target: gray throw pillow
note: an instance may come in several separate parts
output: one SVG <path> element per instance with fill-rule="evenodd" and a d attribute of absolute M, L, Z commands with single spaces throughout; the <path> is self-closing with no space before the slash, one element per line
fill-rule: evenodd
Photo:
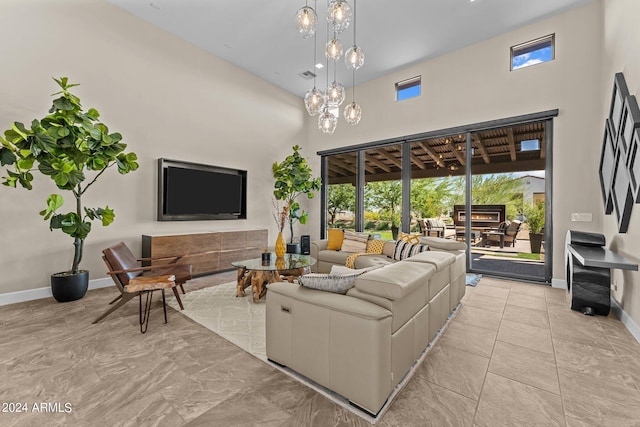
<path fill-rule="evenodd" d="M 309 288 L 341 294 L 346 294 L 346 292 L 354 286 L 357 277 L 363 273 L 359 271 L 353 272 L 355 273 L 337 275 L 313 273 L 303 275 L 298 278 L 298 282 L 303 286 Z"/>

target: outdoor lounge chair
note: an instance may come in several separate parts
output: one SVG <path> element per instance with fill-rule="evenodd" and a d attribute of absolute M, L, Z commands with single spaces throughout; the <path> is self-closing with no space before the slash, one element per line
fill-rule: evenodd
<path fill-rule="evenodd" d="M 420 226 L 421 232 L 424 236 L 436 237 L 451 238 L 455 238 L 456 234 L 455 226 L 451 227 L 447 226 L 444 222 L 438 219 L 430 218 L 425 219 L 419 219 L 418 222 Z"/>
<path fill-rule="evenodd" d="M 498 228 L 492 230 L 488 233 L 484 233 L 484 237 L 487 241 L 482 243 L 487 246 L 494 242 L 499 244 L 502 240 L 506 246 L 510 246 L 514 247 L 516 241 L 517 235 L 521 228 L 522 222 L 517 220 L 510 221 L 512 222 L 506 221 L 500 224 Z"/>

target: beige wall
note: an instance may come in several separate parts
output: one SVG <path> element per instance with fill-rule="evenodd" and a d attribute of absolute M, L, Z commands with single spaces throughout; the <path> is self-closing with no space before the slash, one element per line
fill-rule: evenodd
<path fill-rule="evenodd" d="M 31 1 L 0 1 L 0 57 L 3 63 L 0 72 L 0 125 L 3 131 L 15 120 L 29 122 L 46 114 L 56 87 L 51 77 L 67 76 L 81 85 L 76 91 L 86 107 L 96 107 L 111 130 L 121 132 L 130 149 L 139 155 L 141 169 L 123 177 L 112 169 L 85 195 L 86 206 L 110 205 L 116 212 L 116 222 L 106 229 L 96 223 L 87 241 L 82 267 L 90 269 L 92 279 L 105 276 L 105 267 L 100 257 L 100 249 L 124 239 L 138 253 L 141 235 L 230 229 L 269 228 L 272 239 L 274 228 L 271 213 L 271 163 L 289 154 L 293 145 L 305 140 L 303 108 L 301 100 L 191 45 L 156 28 L 101 0 Z M 50 183 L 38 177 L 33 192 L 0 187 L 0 294 L 48 286 L 50 274 L 71 267 L 73 248 L 71 239 L 58 231 L 50 232 L 38 213 L 45 205 L 46 196 L 57 189 Z M 156 201 L 156 162 L 159 157 L 205 163 L 248 170 L 248 220 L 193 222 L 159 222 L 155 221 Z"/>
<path fill-rule="evenodd" d="M 640 98 L 640 55 L 638 51 L 638 41 L 640 41 L 640 27 L 637 22 L 637 18 L 640 14 L 640 3 L 636 0 L 605 0 L 603 4 L 604 34 L 603 73 L 602 77 L 603 95 L 600 105 L 601 109 L 599 125 L 600 133 L 604 131 L 604 119 L 608 114 L 614 74 L 623 71 L 630 94 Z M 640 206 L 636 204 L 633 209 L 627 234 L 618 234 L 615 214 L 608 216 L 604 216 L 603 231 L 611 247 L 632 259 L 640 261 L 638 254 L 640 249 Z M 627 271 L 613 270 L 614 296 L 628 315 L 632 318 L 636 325 L 640 325 L 640 273 Z M 603 206 L 599 207 L 603 215 Z"/>
<path fill-rule="evenodd" d="M 595 232 L 601 229 L 602 213 L 598 174 L 598 167 L 602 133 L 602 92 L 601 88 L 602 34 L 601 5 L 597 2 L 532 24 L 508 33 L 400 71 L 356 87 L 356 97 L 363 109 L 363 118 L 359 125 L 352 127 L 341 120 L 333 137 L 324 135 L 317 130 L 314 117 L 309 119 L 309 152 L 379 140 L 559 108 L 559 116 L 554 121 L 554 142 L 553 209 L 555 246 L 553 278 L 564 279 L 564 242 L 567 229 L 572 228 Z M 551 62 L 509 72 L 510 46 L 552 33 L 556 33 L 556 59 Z M 417 75 L 422 75 L 422 96 L 402 102 L 395 102 L 394 83 Z M 570 223 L 571 212 L 593 212 L 593 221 L 589 223 Z M 320 226 L 318 217 L 313 215 L 310 230 L 317 236 Z"/>

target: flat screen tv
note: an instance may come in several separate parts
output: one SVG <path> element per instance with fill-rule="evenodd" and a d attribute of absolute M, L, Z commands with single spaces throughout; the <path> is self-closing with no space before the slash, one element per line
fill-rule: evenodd
<path fill-rule="evenodd" d="M 160 158 L 159 162 L 158 179 L 158 221 L 242 219 L 246 219 L 246 186 L 247 171 L 202 164 L 164 159 Z"/>

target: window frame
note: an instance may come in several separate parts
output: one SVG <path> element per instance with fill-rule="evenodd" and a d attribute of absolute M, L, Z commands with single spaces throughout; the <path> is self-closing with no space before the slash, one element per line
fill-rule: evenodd
<path fill-rule="evenodd" d="M 400 81 L 395 83 L 395 92 L 396 102 L 399 102 L 418 97 L 422 95 L 421 80 L 421 75 L 419 75 L 411 78 Z M 417 86 L 418 88 L 418 94 L 416 95 L 400 99 L 399 100 L 399 95 L 401 91 L 405 90 L 410 89 Z"/>
<path fill-rule="evenodd" d="M 513 71 L 548 62 L 555 60 L 555 55 L 556 51 L 555 46 L 555 33 L 554 33 L 515 45 L 510 48 L 510 71 Z M 551 58 L 545 61 L 520 67 L 514 68 L 514 56 L 516 57 L 528 53 L 534 52 L 545 48 L 548 43 L 551 48 Z"/>

